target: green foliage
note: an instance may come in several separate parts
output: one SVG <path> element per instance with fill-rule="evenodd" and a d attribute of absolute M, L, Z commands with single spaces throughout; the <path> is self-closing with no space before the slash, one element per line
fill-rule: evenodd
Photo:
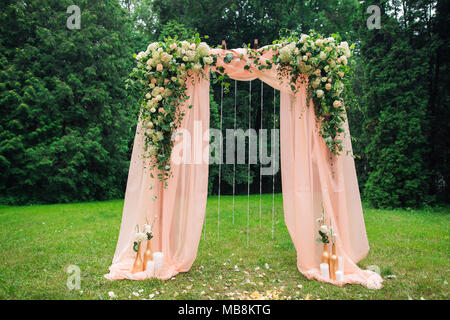
<path fill-rule="evenodd" d="M 376 207 L 418 206 L 434 200 L 431 190 L 433 169 L 426 158 L 435 156 L 430 154 L 429 133 L 435 130 L 429 116 L 431 95 L 430 88 L 430 58 L 433 54 L 433 40 L 422 35 L 424 25 L 430 17 L 426 15 L 427 7 L 417 6 L 418 1 L 410 1 L 405 9 L 409 14 L 400 21 L 386 12 L 395 12 L 399 4 L 379 1 L 378 5 L 382 8 L 381 30 L 368 30 L 365 24 L 361 23 L 361 62 L 364 73 L 362 92 L 362 109 L 365 116 L 362 136 L 368 172 L 364 190 L 364 197 Z M 410 23 L 420 16 L 419 23 Z M 366 6 L 362 6 L 360 10 L 365 11 Z"/>
<path fill-rule="evenodd" d="M 0 106 L 0 193 L 4 202 L 13 203 L 42 202 L 63 202 L 122 197 L 127 174 L 130 144 L 134 125 L 133 100 L 125 90 L 124 81 L 133 64 L 131 47 L 123 44 L 132 40 L 131 26 L 125 12 L 116 1 L 81 1 L 77 3 L 81 9 L 81 29 L 70 30 L 66 26 L 67 15 L 66 10 L 72 1 L 3 1 L 0 17 Z"/>
<path fill-rule="evenodd" d="M 197 32 L 195 28 L 186 27 L 186 26 L 180 23 L 179 23 L 175 20 L 169 20 L 164 26 L 163 24 L 161 32 L 159 35 L 158 40 L 163 42 L 166 38 L 170 38 L 174 39 L 175 38 L 179 40 L 191 40 L 193 35 L 195 35 Z"/>

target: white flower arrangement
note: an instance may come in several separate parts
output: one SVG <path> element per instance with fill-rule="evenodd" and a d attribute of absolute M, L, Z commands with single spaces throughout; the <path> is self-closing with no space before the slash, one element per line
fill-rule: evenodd
<path fill-rule="evenodd" d="M 335 243 L 336 235 L 331 224 L 327 226 L 327 223 L 324 210 L 322 205 L 322 214 L 320 218 L 316 219 L 316 222 L 320 223 L 319 224 L 319 228 L 318 232 L 320 236 L 321 237 L 316 239 L 318 242 L 327 243 L 331 240 L 333 244 Z"/>
<path fill-rule="evenodd" d="M 218 59 L 215 55 L 210 54 L 210 47 L 205 42 L 201 42 L 198 34 L 190 41 L 180 41 L 168 38 L 165 42 L 156 42 L 149 44 L 146 50 L 136 55 L 137 67 L 133 69 L 129 82 L 140 90 L 142 94 L 142 101 L 140 113 L 145 129 L 145 146 L 151 161 L 151 169 L 159 169 L 158 177 L 160 181 L 165 181 L 171 176 L 170 159 L 171 152 L 174 141 L 170 138 L 180 124 L 184 114 L 178 107 L 180 103 L 187 100 L 186 89 L 186 82 L 190 75 L 203 72 L 205 66 L 213 65 Z"/>
<path fill-rule="evenodd" d="M 136 229 L 135 240 L 133 244 L 133 249 L 136 253 L 137 252 L 139 248 L 139 244 L 143 241 L 147 239 L 147 237 L 146 233 L 140 231 L 138 225 L 136 225 Z"/>
<path fill-rule="evenodd" d="M 171 175 L 170 159 L 174 141 L 173 136 L 185 113 L 179 109 L 180 103 L 187 100 L 186 83 L 189 77 L 196 73 L 203 74 L 205 67 L 216 64 L 218 57 L 210 52 L 210 47 L 197 35 L 189 41 L 180 41 L 170 38 L 163 42 L 150 43 L 146 50 L 136 55 L 137 67 L 133 69 L 129 82 L 140 90 L 142 101 L 140 114 L 145 128 L 145 147 L 150 160 L 150 170 L 159 169 L 158 177 L 159 181 L 166 181 Z M 320 125 L 319 132 L 332 154 L 339 154 L 343 149 L 343 140 L 339 136 L 344 133 L 345 108 L 342 96 L 344 84 L 341 80 L 350 69 L 348 59 L 352 56 L 351 47 L 337 35 L 326 38 L 314 32 L 309 34 L 293 35 L 280 39 L 258 51 L 247 48 L 248 59 L 260 70 L 277 66 L 279 80 L 289 79 L 292 90 L 297 91 L 297 80 L 308 84 L 308 104 L 311 97 L 314 102 L 315 114 Z M 264 51 L 273 50 L 272 60 L 262 63 L 260 58 Z M 243 67 L 250 70 L 250 61 Z M 228 63 L 232 60 L 226 57 L 223 62 Z M 218 72 L 223 73 L 223 68 L 219 67 Z M 221 74 L 218 79 L 223 79 L 225 74 Z"/>
<path fill-rule="evenodd" d="M 146 235 L 146 239 L 149 240 L 151 240 L 152 239 L 154 235 L 153 230 L 153 225 L 157 217 L 155 216 L 153 220 L 151 225 L 147 224 L 149 223 L 144 224 L 144 231 Z"/>
<path fill-rule="evenodd" d="M 139 231 L 139 225 L 136 225 L 136 229 L 135 240 L 133 244 L 133 249 L 136 253 L 138 251 L 139 245 L 142 241 L 148 240 L 152 239 L 154 235 L 153 230 L 153 225 L 157 217 L 155 216 L 153 220 L 151 226 L 147 223 L 143 225 L 143 231 Z"/>
<path fill-rule="evenodd" d="M 274 45 L 267 48 L 279 52 L 274 54 L 271 64 L 278 65 L 279 79 L 290 79 L 292 91 L 297 89 L 296 83 L 298 79 L 308 84 L 309 98 L 313 98 L 316 116 L 321 124 L 320 133 L 328 147 L 333 154 L 339 154 L 343 149 L 342 140 L 338 136 L 344 132 L 345 110 L 344 104 L 341 96 L 345 85 L 340 80 L 349 72 L 348 59 L 352 56 L 351 48 L 346 41 L 340 42 L 340 37 L 336 35 L 326 38 L 314 32 L 310 34 L 295 35 L 276 41 Z M 279 48 L 280 43 L 283 47 Z"/>

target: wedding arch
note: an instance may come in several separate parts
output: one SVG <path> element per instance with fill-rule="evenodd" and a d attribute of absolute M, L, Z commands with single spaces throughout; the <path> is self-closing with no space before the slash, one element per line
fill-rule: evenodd
<path fill-rule="evenodd" d="M 230 50 L 212 49 L 197 36 L 191 41 L 178 41 L 174 39 L 150 44 L 146 51 L 137 55 L 137 66 L 133 71 L 133 85 L 139 88 L 142 96 L 142 104 L 133 147 L 120 232 L 110 272 L 105 277 L 111 280 L 125 279 L 142 280 L 155 276 L 164 280 L 189 270 L 195 260 L 205 215 L 208 185 L 208 161 L 202 156 L 209 147 L 209 139 L 201 139 L 182 152 L 203 161 L 173 161 L 172 151 L 175 142 L 174 131 L 182 129 L 191 132 L 197 130 L 194 123 L 201 123 L 203 128 L 209 128 L 209 103 L 210 71 L 218 73 L 220 81 L 226 78 L 242 81 L 260 80 L 280 91 L 280 126 L 282 185 L 285 222 L 297 252 L 297 268 L 307 278 L 340 285 L 355 283 L 376 289 L 381 288 L 382 278 L 375 272 L 360 269 L 356 263 L 366 256 L 369 250 L 345 109 L 342 98 L 343 78 L 349 69 L 348 60 L 352 54 L 347 42 L 341 42 L 337 35 L 325 39 L 318 34 L 312 33 L 282 39 L 260 49 L 243 48 Z M 162 252 L 163 268 L 154 276 L 144 272 L 131 273 L 136 256 L 133 249 L 136 239 L 136 226 L 141 226 L 156 218 L 152 231 L 151 250 Z M 316 240 L 323 207 L 335 242 L 336 254 L 342 258 L 344 273 L 343 279 L 335 280 L 323 276 L 320 270 L 322 247 Z"/>

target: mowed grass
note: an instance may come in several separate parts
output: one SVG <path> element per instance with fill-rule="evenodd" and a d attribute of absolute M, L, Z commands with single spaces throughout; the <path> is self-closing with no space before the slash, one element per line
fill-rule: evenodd
<path fill-rule="evenodd" d="M 113 291 L 118 299 L 206 299 L 235 299 L 256 292 L 277 291 L 282 299 L 449 299 L 450 243 L 449 239 L 450 207 L 431 208 L 424 210 L 378 210 L 365 208 L 364 213 L 371 250 L 368 255 L 359 265 L 364 268 L 375 265 L 379 267 L 385 280 L 383 290 L 370 290 L 358 285 L 335 286 L 307 279 L 297 270 L 295 250 L 285 225 L 283 216 L 282 195 L 275 195 L 274 236 L 272 240 L 272 195 L 262 195 L 262 219 L 260 228 L 259 211 L 259 195 L 250 196 L 250 219 L 249 242 L 247 247 L 247 196 L 235 197 L 235 224 L 232 223 L 232 196 L 221 196 L 220 240 L 217 236 L 217 197 L 208 198 L 205 241 L 202 234 L 196 261 L 189 272 L 177 275 L 174 279 L 163 282 L 155 279 L 140 281 L 123 280 L 111 282 L 102 277 L 108 271 L 114 252 L 120 225 L 123 201 L 115 201 L 69 204 L 14 207 L 0 206 L 0 299 L 110 299 L 108 292 Z M 81 290 L 69 290 L 66 283 L 69 275 L 66 271 L 69 265 L 77 265 L 81 271 Z"/>

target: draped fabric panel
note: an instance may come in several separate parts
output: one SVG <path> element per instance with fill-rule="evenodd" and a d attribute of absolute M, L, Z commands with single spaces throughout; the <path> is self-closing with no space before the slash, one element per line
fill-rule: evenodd
<path fill-rule="evenodd" d="M 124 279 L 141 280 L 148 278 L 147 274 L 143 272 L 132 274 L 131 271 L 136 254 L 132 249 L 137 225 L 141 226 L 147 222 L 151 223 L 156 218 L 153 228 L 154 237 L 151 241 L 153 252 L 160 251 L 164 253 L 164 269 L 158 274 L 158 278 L 165 280 L 170 278 L 180 272 L 185 272 L 189 270 L 195 260 L 206 208 L 208 185 L 208 159 L 202 159 L 203 154 L 208 154 L 209 146 L 209 136 L 207 131 L 209 127 L 209 82 L 208 71 L 205 77 L 197 74 L 189 79 L 187 86 L 187 94 L 190 98 L 179 106 L 185 114 L 180 127 L 191 133 L 189 149 L 181 151 L 187 153 L 191 158 L 187 163 L 171 162 L 173 176 L 168 180 L 168 185 L 165 189 L 162 182 L 157 181 L 158 170 L 153 171 L 154 179 L 149 169 L 149 159 L 141 156 L 145 154 L 144 145 L 144 136 L 140 119 L 136 131 L 128 178 L 122 220 L 119 237 L 110 272 L 105 277 L 110 280 Z M 189 105 L 193 106 L 190 110 Z"/>
<path fill-rule="evenodd" d="M 214 49 L 214 53 L 219 55 L 217 66 L 221 66 L 230 78 L 242 81 L 260 79 L 280 92 L 280 127 L 282 184 L 285 222 L 296 249 L 298 270 L 308 278 L 340 285 L 356 283 L 375 289 L 381 288 L 382 278 L 374 272 L 361 269 L 355 264 L 367 255 L 369 249 L 351 146 L 350 135 L 346 121 L 343 137 L 345 152 L 338 156 L 332 156 L 319 133 L 312 102 L 307 106 L 306 83 L 297 82 L 297 90 L 293 93 L 288 79 L 279 81 L 276 67 L 261 70 L 252 64 L 247 71 L 244 67 L 250 62 L 245 49 L 226 50 Z M 173 176 L 169 181 L 166 190 L 146 172 L 140 156 L 144 151 L 139 122 L 134 145 L 126 193 L 121 229 L 114 259 L 107 278 L 112 280 L 125 278 L 138 280 L 147 278 L 146 273 L 130 274 L 135 255 L 132 249 L 136 224 L 142 225 L 154 215 L 159 216 L 152 249 L 164 252 L 165 262 L 164 270 L 158 277 L 166 280 L 179 272 L 188 271 L 195 259 L 202 228 L 206 205 L 208 170 L 207 157 L 203 156 L 202 164 L 172 164 Z M 316 219 L 320 217 L 323 203 L 327 219 L 331 221 L 337 235 L 336 240 L 337 255 L 344 257 L 345 273 L 343 283 L 322 278 L 319 269 L 322 245 L 316 241 L 318 226 Z M 193 133 L 201 122 L 203 130 L 209 129 L 209 78 L 196 75 L 193 82 L 187 82 L 189 99 L 182 107 L 192 104 L 193 108 L 187 110 L 181 128 Z M 208 138 L 199 142 L 204 153 L 208 151 Z M 265 51 L 259 60 L 271 59 L 273 51 Z M 234 55 L 229 64 L 223 61 L 226 53 Z M 155 185 L 154 189 L 149 188 L 151 184 Z M 154 195 L 159 197 L 152 201 Z"/>

